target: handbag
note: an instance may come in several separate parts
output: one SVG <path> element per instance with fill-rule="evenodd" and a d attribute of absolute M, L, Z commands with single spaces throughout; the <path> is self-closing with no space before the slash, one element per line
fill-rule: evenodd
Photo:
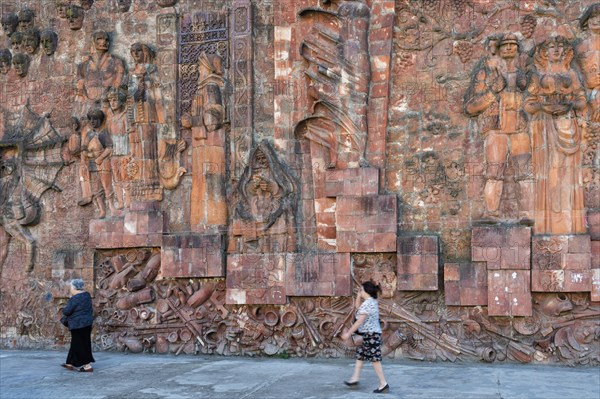
<path fill-rule="evenodd" d="M 68 319 L 66 315 L 63 315 L 60 320 L 61 324 L 62 324 L 66 327 L 68 327 Z"/>

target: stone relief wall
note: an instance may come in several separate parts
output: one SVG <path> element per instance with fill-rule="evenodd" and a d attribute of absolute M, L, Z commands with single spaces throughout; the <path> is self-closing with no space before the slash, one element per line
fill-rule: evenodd
<path fill-rule="evenodd" d="M 66 280 L 81 276 L 95 299 L 95 349 L 159 353 L 299 357 L 352 357 L 356 343 L 339 338 L 353 320 L 352 298 L 355 283 L 371 279 L 382 286 L 380 306 L 385 355 L 391 359 L 508 361 L 600 365 L 600 203 L 598 75 L 600 4 L 592 1 L 382 0 L 95 0 L 3 1 L 0 42 L 0 306 L 0 345 L 15 348 L 64 346 L 66 333 L 56 317 L 67 298 Z"/>

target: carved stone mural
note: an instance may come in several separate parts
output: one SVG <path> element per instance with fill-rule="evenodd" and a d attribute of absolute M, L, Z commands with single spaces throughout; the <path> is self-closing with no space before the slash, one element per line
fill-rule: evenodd
<path fill-rule="evenodd" d="M 600 128 L 599 67 L 600 3 L 594 1 L 480 0 L 213 0 L 108 1 L 26 0 L 2 2 L 0 44 L 0 338 L 2 348 L 53 348 L 67 344 L 58 316 L 68 297 L 67 281 L 81 277 L 94 298 L 94 349 L 181 355 L 214 354 L 233 356 L 353 357 L 357 340 L 342 341 L 342 331 L 353 322 L 356 285 L 370 279 L 381 286 L 380 312 L 385 360 L 400 359 L 600 365 Z"/>

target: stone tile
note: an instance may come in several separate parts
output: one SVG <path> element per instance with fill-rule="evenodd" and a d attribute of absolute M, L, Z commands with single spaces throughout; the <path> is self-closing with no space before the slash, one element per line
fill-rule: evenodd
<path fill-rule="evenodd" d="M 211 235 L 207 234 L 201 235 L 165 235 L 161 255 L 161 268 L 162 276 L 171 278 L 176 277 L 182 278 L 197 277 L 224 277 L 224 248 L 223 237 L 219 234 Z"/>
<path fill-rule="evenodd" d="M 530 284 L 530 271 L 520 270 L 488 270 L 488 315 L 493 316 L 532 316 L 532 311 Z"/>

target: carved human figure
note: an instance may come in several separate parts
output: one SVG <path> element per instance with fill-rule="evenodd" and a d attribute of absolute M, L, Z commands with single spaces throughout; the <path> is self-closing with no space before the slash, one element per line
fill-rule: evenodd
<path fill-rule="evenodd" d="M 580 19 L 580 28 L 586 33 L 586 37 L 576 46 L 577 60 L 583 74 L 585 85 L 589 92 L 588 96 L 590 108 L 590 120 L 595 123 L 600 123 L 600 3 L 596 3 L 588 7 Z"/>
<path fill-rule="evenodd" d="M 40 38 L 41 48 L 42 46 L 43 51 L 46 56 L 51 56 L 55 53 L 58 43 L 58 35 L 53 31 L 49 29 L 45 29 L 47 30 L 42 31 Z"/>
<path fill-rule="evenodd" d="M 469 116 L 478 117 L 480 130 L 484 138 L 486 169 L 485 175 L 486 181 L 484 191 L 485 211 L 484 218 L 495 221 L 500 219 L 499 210 L 508 158 L 510 155 L 516 168 L 515 177 L 519 184 L 520 192 L 519 210 L 522 221 L 531 224 L 531 197 L 530 141 L 527 129 L 527 120 L 522 110 L 522 96 L 526 86 L 526 76 L 519 64 L 519 52 L 520 44 L 515 34 L 506 34 L 489 41 L 496 43 L 496 52 L 489 51 L 489 56 L 480 62 L 474 71 L 471 84 L 465 96 L 464 110 Z"/>
<path fill-rule="evenodd" d="M 87 158 L 82 154 L 84 137 L 82 135 L 81 125 L 77 117 L 72 117 L 70 125 L 71 133 L 69 137 L 67 146 L 68 152 L 67 163 L 74 158 L 79 158 L 79 168 L 78 172 L 81 191 L 81 197 L 78 201 L 78 206 L 84 206 L 90 204 L 92 201 L 92 191 L 90 183 L 90 176 Z"/>
<path fill-rule="evenodd" d="M 80 30 L 83 25 L 85 14 L 84 10 L 80 7 L 72 4 L 67 8 L 66 15 L 67 19 L 69 23 L 69 28 L 72 30 Z"/>
<path fill-rule="evenodd" d="M 131 46 L 130 51 L 134 64 L 129 73 L 128 92 L 128 110 L 133 126 L 130 135 L 130 149 L 132 157 L 138 166 L 139 172 L 132 182 L 136 192 L 143 192 L 141 200 L 162 200 L 162 191 L 158 174 L 158 140 L 159 124 L 166 123 L 166 117 L 160 80 L 156 66 L 154 62 L 155 52 L 148 46 L 141 43 L 135 43 Z"/>
<path fill-rule="evenodd" d="M 109 106 L 107 113 L 107 128 L 113 143 L 113 151 L 111 157 L 111 169 L 116 202 L 117 202 L 116 209 L 128 208 L 130 204 L 130 192 L 129 181 L 126 168 L 131 159 L 129 145 L 129 128 L 126 109 L 127 92 L 121 88 L 110 88 L 107 95 Z"/>
<path fill-rule="evenodd" d="M 82 156 L 86 158 L 90 177 L 90 181 L 92 192 L 92 196 L 98 210 L 98 217 L 103 219 L 106 215 L 105 202 L 106 197 L 108 200 L 109 206 L 112 211 L 112 201 L 114 194 L 112 187 L 112 182 L 110 166 L 110 158 L 113 148 L 113 144 L 110 135 L 107 130 L 103 127 L 105 119 L 105 113 L 99 109 L 93 109 L 88 112 L 89 128 L 85 134 L 82 146 Z"/>
<path fill-rule="evenodd" d="M 22 47 L 25 52 L 31 55 L 36 53 L 37 49 L 39 48 L 40 40 L 40 34 L 38 30 L 34 28 L 30 28 L 23 32 L 23 38 Z"/>
<path fill-rule="evenodd" d="M 129 87 L 130 98 L 136 103 L 132 110 L 135 123 L 165 123 L 166 119 L 160 80 L 158 74 L 158 70 L 154 64 L 155 52 L 148 46 L 141 43 L 134 43 L 130 49 L 131 56 L 135 64 L 133 68 L 130 72 Z"/>
<path fill-rule="evenodd" d="M 232 228 L 230 238 L 229 251 L 242 253 L 262 252 L 266 253 L 279 252 L 293 252 L 296 248 L 295 219 L 295 210 L 297 199 L 297 185 L 295 181 L 284 169 L 277 159 L 272 147 L 264 141 L 251 151 L 249 162 L 243 173 L 235 193 L 237 199 L 235 204 Z"/>
<path fill-rule="evenodd" d="M 196 94 L 193 100 L 191 109 L 190 126 L 184 126 L 192 129 L 192 195 L 190 220 L 193 227 L 199 224 L 218 225 L 227 225 L 227 206 L 225 196 L 226 166 L 226 141 L 224 125 L 226 110 L 223 96 L 226 82 L 223 76 L 222 61 L 220 55 L 210 55 L 203 52 L 198 59 L 198 82 Z M 206 159 L 211 159 L 212 167 L 206 168 Z"/>
<path fill-rule="evenodd" d="M 574 55 L 573 47 L 565 37 L 557 36 L 547 40 L 536 47 L 534 58 L 535 71 L 528 86 L 525 109 L 531 116 L 530 129 L 532 137 L 532 163 L 535 180 L 534 201 L 535 221 L 534 230 L 536 234 L 567 234 L 586 232 L 584 202 L 581 169 L 582 128 L 587 109 L 585 93 L 576 71 L 570 65 Z"/>
<path fill-rule="evenodd" d="M 12 62 L 12 53 L 7 49 L 0 49 L 0 73 L 3 74 L 7 74 L 10 70 Z"/>
<path fill-rule="evenodd" d="M 128 12 L 130 8 L 132 0 L 117 0 L 117 7 L 120 13 L 121 12 Z"/>
<path fill-rule="evenodd" d="M 125 64 L 120 58 L 116 57 L 109 52 L 110 40 L 108 33 L 104 31 L 95 31 L 92 36 L 92 54 L 84 59 L 82 63 L 78 65 L 77 99 L 80 103 L 82 108 L 89 106 L 98 106 L 98 103 L 105 98 L 107 91 L 112 87 L 117 88 L 123 85 L 126 81 Z"/>
<path fill-rule="evenodd" d="M 10 238 L 14 238 L 24 244 L 27 260 L 27 272 L 33 268 L 33 260 L 35 245 L 35 241 L 26 227 L 19 223 L 26 217 L 21 197 L 20 182 L 21 178 L 19 168 L 19 161 L 16 148 L 6 148 L 0 146 L 0 227 L 0 268 L 0 272 L 8 254 Z"/>
<path fill-rule="evenodd" d="M 2 27 L 4 32 L 6 36 L 10 37 L 14 32 L 16 32 L 19 20 L 17 14 L 13 13 L 6 13 L 2 15 L 1 22 Z"/>
<path fill-rule="evenodd" d="M 20 32 L 24 32 L 29 29 L 34 29 L 34 23 L 35 15 L 33 11 L 29 9 L 24 9 L 18 13 L 18 25 L 17 30 Z"/>
<path fill-rule="evenodd" d="M 30 63 L 30 57 L 26 54 L 18 53 L 13 56 L 13 67 L 18 76 L 22 78 L 26 76 L 28 72 Z"/>

